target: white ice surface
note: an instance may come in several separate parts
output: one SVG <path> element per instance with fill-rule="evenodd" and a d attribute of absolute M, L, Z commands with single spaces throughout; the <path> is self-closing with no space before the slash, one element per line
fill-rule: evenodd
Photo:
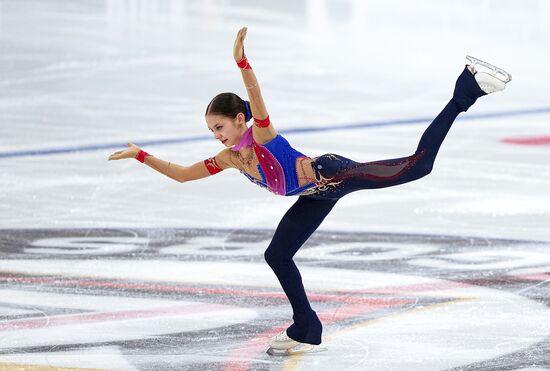
<path fill-rule="evenodd" d="M 106 369 L 111 369 L 131 371 L 137 370 L 125 358 L 117 347 L 102 346 L 97 348 L 81 349 L 76 351 L 60 352 L 50 353 L 52 352 L 28 354 L 0 355 L 0 362 L 19 364 L 56 367 L 80 367 L 85 364 L 87 368 Z"/>

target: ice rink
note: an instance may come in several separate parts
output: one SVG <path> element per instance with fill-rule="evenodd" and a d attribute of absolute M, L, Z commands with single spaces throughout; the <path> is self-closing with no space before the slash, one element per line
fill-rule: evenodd
<path fill-rule="evenodd" d="M 550 25 L 550 1 L 542 0 L 298 0 L 262 1 L 240 0 L 0 0 L 0 371 L 9 370 L 453 370 L 550 370 Z M 203 113 L 212 96 L 228 91 L 247 96 L 231 53 L 236 31 L 247 25 L 246 52 L 258 78 L 272 122 L 294 147 L 312 157 L 333 152 L 362 162 L 412 155 L 424 129 L 449 100 L 468 53 L 511 71 L 513 80 L 504 92 L 482 98 L 456 121 L 442 146 L 430 176 L 398 187 L 358 192 L 345 196 L 296 256 L 311 303 L 323 322 L 326 352 L 288 357 L 267 356 L 268 340 L 291 323 L 291 307 L 263 255 L 280 218 L 297 198 L 276 196 L 254 185 L 233 169 L 192 183 L 178 183 L 133 160 L 107 162 L 107 155 L 133 141 L 155 156 L 186 166 L 212 156 L 224 148 L 207 129 Z"/>

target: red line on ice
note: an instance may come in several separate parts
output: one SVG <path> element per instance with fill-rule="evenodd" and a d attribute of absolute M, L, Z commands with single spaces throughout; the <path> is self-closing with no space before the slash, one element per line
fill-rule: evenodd
<path fill-rule="evenodd" d="M 189 287 L 177 285 L 163 284 L 138 283 L 109 281 L 83 280 L 46 277 L 20 277 L 0 276 L 0 282 L 34 283 L 56 285 L 71 285 L 83 287 L 87 287 L 117 289 L 123 289 L 144 290 L 157 292 L 180 293 L 186 293 L 202 295 L 221 295 L 277 299 L 286 300 L 286 296 L 281 292 L 265 291 L 240 289 L 233 289 L 194 287 Z M 385 302 L 385 298 L 377 299 L 351 296 L 347 293 L 343 295 L 325 294 L 312 294 L 308 296 L 311 301 L 330 302 L 339 302 L 365 304 L 374 304 L 380 301 Z"/>
<path fill-rule="evenodd" d="M 157 308 L 108 312 L 85 313 L 81 314 L 64 315 L 16 320 L 0 322 L 0 331 L 4 331 L 24 329 L 41 328 L 88 323 L 110 322 L 117 321 L 132 320 L 142 318 L 151 318 L 168 315 L 180 315 L 218 311 L 233 309 L 233 307 L 224 305 L 210 304 L 199 304 L 191 304 Z"/>
<path fill-rule="evenodd" d="M 509 138 L 500 140 L 504 143 L 512 144 L 525 145 L 550 145 L 550 136 L 545 136 L 541 137 L 521 138 Z"/>

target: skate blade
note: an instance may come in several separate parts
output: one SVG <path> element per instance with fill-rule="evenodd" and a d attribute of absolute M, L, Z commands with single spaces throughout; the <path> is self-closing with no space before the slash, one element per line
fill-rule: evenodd
<path fill-rule="evenodd" d="M 481 60 L 477 58 L 467 55 L 466 58 L 471 64 L 475 71 L 478 64 L 483 67 L 487 70 L 482 72 L 486 72 L 498 79 L 504 83 L 509 83 L 512 79 L 512 75 L 504 70 L 489 63 Z"/>
<path fill-rule="evenodd" d="M 278 349 L 270 347 L 267 351 L 267 354 L 274 356 L 288 356 L 304 354 L 317 353 L 329 350 L 328 348 L 321 346 L 317 345 L 305 344 L 300 344 L 288 349 Z"/>

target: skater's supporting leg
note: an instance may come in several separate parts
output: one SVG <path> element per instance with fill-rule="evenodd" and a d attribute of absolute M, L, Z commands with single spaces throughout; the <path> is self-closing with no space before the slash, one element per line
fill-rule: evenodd
<path fill-rule="evenodd" d="M 317 228 L 336 204 L 336 200 L 316 200 L 302 195 L 297 201 L 287 212 L 282 219 L 277 228 L 270 244 L 265 253 L 265 259 L 276 275 L 292 306 L 294 323 L 287 331 L 288 336 L 299 342 L 314 344 L 320 344 L 322 328 L 321 323 L 309 303 L 302 282 L 301 275 L 292 258 L 297 251 Z"/>

